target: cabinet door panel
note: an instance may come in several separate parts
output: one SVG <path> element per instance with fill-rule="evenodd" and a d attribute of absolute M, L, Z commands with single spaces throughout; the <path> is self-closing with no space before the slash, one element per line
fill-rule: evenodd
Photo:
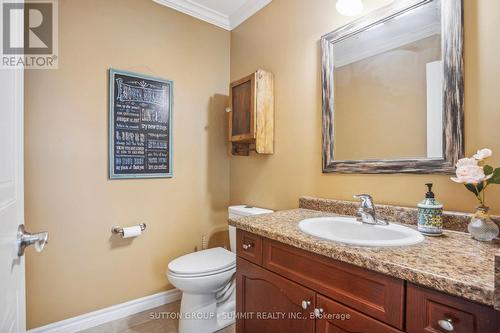
<path fill-rule="evenodd" d="M 250 93 L 251 89 L 251 82 L 247 81 L 237 86 L 233 87 L 232 104 L 233 102 L 233 121 L 232 134 L 233 136 L 238 135 L 250 133 L 250 103 L 251 97 Z"/>
<path fill-rule="evenodd" d="M 315 292 L 290 281 L 238 257 L 237 262 L 237 333 L 314 333 L 314 320 L 311 313 L 315 307 Z M 310 302 L 306 309 L 302 308 L 302 301 Z"/>
<path fill-rule="evenodd" d="M 316 322 L 316 333 L 402 333 L 402 332 L 350 308 L 325 297 L 321 295 L 317 295 L 317 308 L 322 309 L 323 313 L 319 317 Z"/>
<path fill-rule="evenodd" d="M 236 243 L 236 251 L 237 255 L 247 260 L 256 264 L 261 265 L 262 263 L 262 237 L 242 230 L 237 230 Z"/>
<path fill-rule="evenodd" d="M 230 96 L 231 108 L 230 135 L 233 142 L 250 140 L 251 139 L 255 139 L 255 73 L 249 76 L 231 84 L 231 98 Z"/>
<path fill-rule="evenodd" d="M 445 321 L 449 321 L 452 327 L 452 332 L 459 333 L 496 333 L 500 332 L 500 311 L 496 311 L 492 308 L 464 300 L 457 297 L 447 295 L 436 291 L 410 284 L 409 283 L 407 293 L 407 299 L 408 303 L 407 312 L 407 330 L 411 333 L 435 333 L 448 332 L 439 325 L 449 325 Z"/>

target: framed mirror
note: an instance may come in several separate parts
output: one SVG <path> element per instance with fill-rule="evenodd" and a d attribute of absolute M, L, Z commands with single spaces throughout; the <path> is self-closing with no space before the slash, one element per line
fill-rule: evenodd
<path fill-rule="evenodd" d="M 398 0 L 328 34 L 321 38 L 322 75 L 323 149 L 323 172 L 362 173 L 453 173 L 456 161 L 464 155 L 464 132 L 463 25 L 463 0 Z"/>

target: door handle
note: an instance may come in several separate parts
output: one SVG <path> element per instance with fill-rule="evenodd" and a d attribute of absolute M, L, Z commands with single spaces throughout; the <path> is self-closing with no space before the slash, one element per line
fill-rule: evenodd
<path fill-rule="evenodd" d="M 244 243 L 242 246 L 244 250 L 248 250 L 253 247 L 254 244 L 251 243 L 247 244 Z"/>
<path fill-rule="evenodd" d="M 316 318 L 320 318 L 323 315 L 324 311 L 322 308 L 315 308 L 313 311 L 314 315 Z"/>
<path fill-rule="evenodd" d="M 453 321 L 452 319 L 448 318 L 441 320 L 438 321 L 438 325 L 443 329 L 446 331 L 450 331 L 450 332 L 454 330 Z"/>
<path fill-rule="evenodd" d="M 26 231 L 24 224 L 20 224 L 18 228 L 17 241 L 18 239 L 18 255 L 19 257 L 23 256 L 26 248 L 31 245 L 35 245 L 36 252 L 41 252 L 44 248 L 48 241 L 48 232 L 45 231 L 33 234 Z"/>

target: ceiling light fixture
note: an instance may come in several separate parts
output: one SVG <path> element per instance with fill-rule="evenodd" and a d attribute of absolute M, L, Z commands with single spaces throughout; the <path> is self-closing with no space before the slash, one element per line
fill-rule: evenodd
<path fill-rule="evenodd" d="M 347 16 L 355 16 L 363 12 L 364 7 L 362 1 L 363 0 L 337 0 L 336 7 L 337 11 L 342 15 Z"/>

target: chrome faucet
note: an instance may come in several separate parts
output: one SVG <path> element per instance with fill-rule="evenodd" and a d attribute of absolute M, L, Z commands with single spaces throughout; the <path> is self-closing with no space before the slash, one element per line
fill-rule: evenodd
<path fill-rule="evenodd" d="M 357 211 L 357 221 L 368 224 L 388 225 L 389 223 L 385 221 L 376 218 L 375 207 L 373 203 L 373 200 L 371 196 L 367 194 L 357 194 L 359 195 L 354 195 L 354 199 L 355 198 L 360 200 L 360 206 Z"/>

